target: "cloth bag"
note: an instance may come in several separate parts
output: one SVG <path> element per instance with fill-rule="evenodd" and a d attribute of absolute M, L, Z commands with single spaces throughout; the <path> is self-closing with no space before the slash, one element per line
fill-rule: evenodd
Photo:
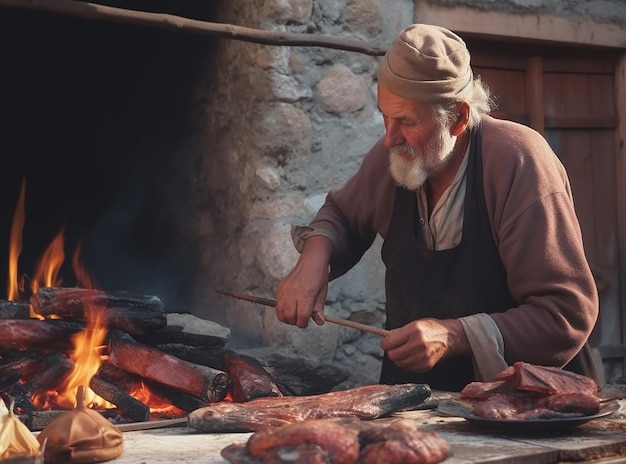
<path fill-rule="evenodd" d="M 15 405 L 11 404 L 9 409 L 7 409 L 2 399 L 0 399 L 0 462 L 5 463 L 42 462 L 40 445 L 33 433 L 29 430 L 27 426 L 21 422 L 19 418 L 15 416 L 13 410 Z"/>
<path fill-rule="evenodd" d="M 84 398 L 85 394 L 85 386 L 79 386 L 76 399 L 77 403 L 75 409 L 62 414 L 50 422 L 41 432 L 37 438 L 39 442 L 44 448 L 44 463 L 49 464 L 71 464 L 94 463 L 102 462 L 114 459 L 123 453 L 123 433 L 108 421 L 98 412 L 86 407 Z"/>

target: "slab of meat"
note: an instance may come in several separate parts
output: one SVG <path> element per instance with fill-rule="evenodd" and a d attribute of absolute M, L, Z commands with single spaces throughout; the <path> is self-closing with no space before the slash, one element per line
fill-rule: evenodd
<path fill-rule="evenodd" d="M 600 407 L 600 401 L 597 395 L 598 387 L 593 379 L 560 369 L 519 362 L 499 373 L 493 382 L 471 382 L 460 393 L 460 398 L 472 405 L 472 413 L 476 416 L 495 419 L 530 419 L 590 415 L 597 413 Z"/>
<path fill-rule="evenodd" d="M 544 394 L 551 394 L 582 393 L 597 394 L 598 390 L 598 386 L 594 380 L 588 377 L 564 370 L 559 368 L 535 365 L 523 362 L 517 362 L 496 376 L 494 380 L 499 381 L 505 381 L 507 385 L 518 390 L 532 391 Z"/>
<path fill-rule="evenodd" d="M 242 432 L 255 431 L 265 426 L 277 426 L 312 419 L 350 417 L 368 420 L 385 416 L 397 411 L 418 405 L 430 397 L 431 391 L 427 384 L 380 385 L 376 384 L 340 391 L 308 396 L 292 396 L 256 398 L 244 403 L 231 403 L 225 402 L 215 403 L 191 412 L 188 417 L 188 426 L 202 432 Z"/>
<path fill-rule="evenodd" d="M 380 425 L 376 427 L 368 425 L 360 434 L 360 440 L 366 444 L 360 454 L 359 464 L 393 464 L 397 463 L 410 464 L 433 464 L 445 460 L 450 454 L 450 447 L 447 441 L 433 431 L 419 429 L 413 421 L 405 419 L 396 421 L 385 427 Z"/>
<path fill-rule="evenodd" d="M 514 395 L 503 393 L 495 393 L 492 396 L 478 400 L 470 400 L 469 403 L 473 406 L 472 413 L 477 416 L 494 419 L 507 419 L 512 418 L 524 411 L 532 409 L 535 401 L 534 397 Z"/>
<path fill-rule="evenodd" d="M 220 454 L 232 464 L 284 463 L 315 464 L 321 463 L 344 464 L 436 464 L 450 456 L 450 444 L 435 432 L 420 429 L 413 420 L 401 419 L 387 424 L 362 421 L 358 419 L 344 418 L 342 419 L 316 419 L 275 427 L 263 428 L 252 435 L 246 444 L 235 444 L 226 446 Z"/>
<path fill-rule="evenodd" d="M 224 359 L 225 369 L 232 382 L 231 389 L 234 402 L 245 402 L 257 397 L 284 396 L 277 385 L 263 367 L 259 361 L 252 357 L 236 353 L 230 350 L 225 350 L 224 355 Z"/>

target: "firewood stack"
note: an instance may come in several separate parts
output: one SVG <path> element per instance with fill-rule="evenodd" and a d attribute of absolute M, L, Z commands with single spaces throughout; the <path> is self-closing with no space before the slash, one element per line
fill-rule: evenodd
<path fill-rule="evenodd" d="M 218 324 L 198 318 L 188 313 L 167 313 L 161 300 L 157 296 L 136 295 L 128 292 L 56 287 L 40 289 L 30 300 L 33 312 L 46 319 L 30 318 L 29 303 L 0 302 L 0 395 L 5 398 L 13 398 L 20 417 L 27 417 L 27 424 L 31 430 L 40 430 L 60 412 L 52 409 L 41 410 L 32 403 L 33 396 L 55 391 L 74 368 L 70 353 L 73 348 L 72 337 L 88 327 L 85 308 L 97 308 L 100 323 L 108 328 L 104 351 L 105 359 L 96 375 L 92 377 L 89 386 L 95 393 L 116 406 L 117 410 L 104 413 L 117 416 L 117 420 L 130 422 L 151 420 L 150 407 L 131 395 L 141 384 L 148 387 L 152 395 L 186 413 L 213 402 L 223 401 L 234 383 L 225 370 L 225 346 L 230 336 L 230 330 Z"/>
<path fill-rule="evenodd" d="M 125 292 L 63 287 L 47 287 L 38 289 L 27 304 L 0 300 L 0 395 L 8 405 L 14 399 L 16 413 L 32 431 L 42 430 L 51 420 L 65 411 L 51 407 L 37 407 L 32 400 L 55 392 L 75 367 L 70 354 L 75 348 L 72 338 L 89 328 L 89 319 L 97 309 L 99 323 L 107 328 L 102 364 L 88 384 L 92 391 L 116 407 L 100 411 L 104 416 L 117 423 L 151 421 L 173 417 L 152 412 L 150 406 L 132 395 L 141 387 L 148 387 L 151 396 L 161 403 L 175 406 L 181 415 L 220 401 L 244 402 L 257 397 L 292 395 L 309 395 L 327 392 L 348 378 L 350 372 L 332 364 L 321 364 L 309 359 L 295 359 L 270 351 L 264 362 L 226 347 L 230 337 L 230 329 L 213 322 L 196 317 L 189 312 L 166 310 L 159 297 Z M 31 317 L 31 308 L 34 313 L 43 319 Z"/>

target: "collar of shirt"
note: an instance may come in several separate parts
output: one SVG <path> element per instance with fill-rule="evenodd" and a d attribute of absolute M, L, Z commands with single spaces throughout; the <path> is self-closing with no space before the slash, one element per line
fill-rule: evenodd
<path fill-rule="evenodd" d="M 423 184 L 416 192 L 419 216 L 419 222 L 423 232 L 424 244 L 428 249 L 437 250 L 443 250 L 453 248 L 459 244 L 462 236 L 462 232 L 464 212 L 464 203 L 466 188 L 468 157 L 471 144 L 468 144 L 465 154 L 453 181 L 436 204 L 429 217 L 425 186 Z"/>

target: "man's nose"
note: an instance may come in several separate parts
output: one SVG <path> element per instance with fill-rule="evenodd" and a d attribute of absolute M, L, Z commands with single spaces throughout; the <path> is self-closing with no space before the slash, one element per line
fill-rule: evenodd
<path fill-rule="evenodd" d="M 393 122 L 388 122 L 385 127 L 384 144 L 386 148 L 391 148 L 391 147 L 403 144 L 405 141 L 399 129 L 398 124 Z"/>

